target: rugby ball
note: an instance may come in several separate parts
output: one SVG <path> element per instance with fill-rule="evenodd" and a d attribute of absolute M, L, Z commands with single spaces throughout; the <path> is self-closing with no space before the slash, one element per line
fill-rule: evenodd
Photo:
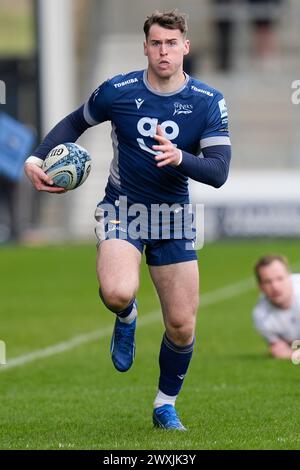
<path fill-rule="evenodd" d="M 63 143 L 53 148 L 49 153 L 43 163 L 42 169 L 53 181 L 55 186 L 61 187 L 68 190 L 72 190 L 78 187 L 85 181 L 89 174 L 91 169 L 91 158 L 87 150 L 74 143 Z"/>

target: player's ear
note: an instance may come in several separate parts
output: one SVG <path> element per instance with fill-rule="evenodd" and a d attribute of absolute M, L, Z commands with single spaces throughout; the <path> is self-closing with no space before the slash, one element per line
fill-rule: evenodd
<path fill-rule="evenodd" d="M 144 51 L 144 55 L 147 56 L 148 56 L 147 43 L 145 40 L 143 44 Z"/>
<path fill-rule="evenodd" d="M 185 40 L 184 43 L 184 55 L 185 55 L 189 54 L 190 48 L 190 42 L 189 40 Z"/>

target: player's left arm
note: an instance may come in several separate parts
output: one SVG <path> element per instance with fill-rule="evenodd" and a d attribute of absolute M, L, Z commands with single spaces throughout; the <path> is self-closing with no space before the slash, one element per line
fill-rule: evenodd
<path fill-rule="evenodd" d="M 175 167 L 185 175 L 196 181 L 218 188 L 224 184 L 228 176 L 231 157 L 231 148 L 229 141 L 225 140 L 225 144 L 220 144 L 208 146 L 202 149 L 203 158 L 191 154 L 181 150 L 174 146 L 171 141 L 165 138 L 160 127 L 158 125 L 157 133 L 154 137 L 159 143 L 159 145 L 153 145 L 153 149 L 162 153 L 154 158 L 156 159 L 158 168 L 167 165 L 171 165 Z"/>
<path fill-rule="evenodd" d="M 194 180 L 218 188 L 224 184 L 228 176 L 231 157 L 231 145 L 228 130 L 228 115 L 225 101 L 223 97 L 220 93 L 216 93 L 213 101 L 211 102 L 207 112 L 207 122 L 206 127 L 199 138 L 202 152 L 197 156 L 189 153 L 174 146 L 173 143 L 166 138 L 160 126 L 157 127 L 157 133 L 154 137 L 157 141 L 159 145 L 153 146 L 153 149 L 161 153 L 155 157 L 158 167 L 169 165 L 175 166 L 180 172 Z"/>

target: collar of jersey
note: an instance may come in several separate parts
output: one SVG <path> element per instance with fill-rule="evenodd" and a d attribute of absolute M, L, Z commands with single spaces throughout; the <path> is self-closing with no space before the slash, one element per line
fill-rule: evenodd
<path fill-rule="evenodd" d="M 154 94 L 161 96 L 166 96 L 166 97 L 175 95 L 182 92 L 185 87 L 186 87 L 188 82 L 190 78 L 188 74 L 185 71 L 184 73 L 186 78 L 184 84 L 177 90 L 168 93 L 160 92 L 154 89 L 150 84 L 147 78 L 147 70 L 144 70 L 143 76 L 143 80 L 144 84 L 148 90 Z"/>

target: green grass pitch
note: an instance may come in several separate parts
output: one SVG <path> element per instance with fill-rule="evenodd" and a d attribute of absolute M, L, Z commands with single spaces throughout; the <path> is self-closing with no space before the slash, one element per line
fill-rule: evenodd
<path fill-rule="evenodd" d="M 203 304 L 199 311 L 196 346 L 190 369 L 177 404 L 182 421 L 189 429 L 187 433 L 169 432 L 153 429 L 151 420 L 152 404 L 156 391 L 158 375 L 158 355 L 163 329 L 157 297 L 149 277 L 146 265 L 142 264 L 139 296 L 139 322 L 137 330 L 137 353 L 134 365 L 128 373 L 122 375 L 113 369 L 109 353 L 110 334 L 114 321 L 112 314 L 105 309 L 98 299 L 95 272 L 95 249 L 93 245 L 36 247 L 1 247 L 0 252 L 1 281 L 0 286 L 0 339 L 6 342 L 8 361 L 65 342 L 69 345 L 72 338 L 99 330 L 101 338 L 85 342 L 63 352 L 45 357 L 8 369 L 2 366 L 0 372 L 0 449 L 147 449 L 300 449 L 299 423 L 300 419 L 299 397 L 300 369 L 289 361 L 272 360 L 268 355 L 264 343 L 252 327 L 251 309 L 257 297 L 256 287 L 251 282 L 253 264 L 259 255 L 271 252 L 285 253 L 294 265 L 300 267 L 300 241 L 258 241 L 208 244 L 199 253 L 199 259 Z"/>

